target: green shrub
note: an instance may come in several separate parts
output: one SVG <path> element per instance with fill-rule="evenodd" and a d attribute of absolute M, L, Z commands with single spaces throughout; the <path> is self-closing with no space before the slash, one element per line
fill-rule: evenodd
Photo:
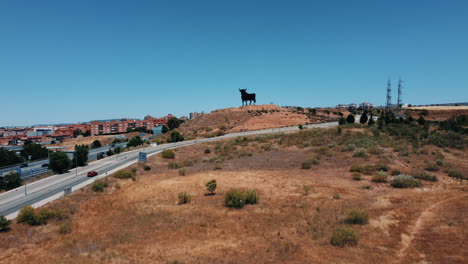
<path fill-rule="evenodd" d="M 374 164 L 374 169 L 377 171 L 385 171 L 385 172 L 389 170 L 389 167 L 386 165 L 381 161 L 382 162 L 378 162 L 375 166 Z"/>
<path fill-rule="evenodd" d="M 373 176 L 372 181 L 378 183 L 386 183 L 388 178 L 387 172 L 386 174 L 384 171 L 380 171 L 378 172 L 377 173 L 377 174 Z"/>
<path fill-rule="evenodd" d="M 421 182 L 413 177 L 408 175 L 398 175 L 393 178 L 390 185 L 395 188 L 413 188 L 421 186 Z"/>
<path fill-rule="evenodd" d="M 242 208 L 246 204 L 245 197 L 246 199 L 245 194 L 242 190 L 234 189 L 230 189 L 225 195 L 225 205 L 226 207 L 235 208 Z"/>
<path fill-rule="evenodd" d="M 114 175 L 113 177 L 120 179 L 125 179 L 134 178 L 134 175 L 131 170 L 127 169 L 124 169 L 117 171 Z"/>
<path fill-rule="evenodd" d="M 215 164 L 214 170 L 222 170 L 222 165 L 220 163 L 216 163 L 218 164 Z"/>
<path fill-rule="evenodd" d="M 352 176 L 353 180 L 360 181 L 361 181 L 362 177 L 361 179 L 361 174 L 356 172 L 355 172 L 351 174 L 353 175 Z"/>
<path fill-rule="evenodd" d="M 147 171 L 151 170 L 151 167 L 147 165 L 145 165 L 144 168 L 145 171 Z"/>
<path fill-rule="evenodd" d="M 301 169 L 311 169 L 311 164 L 308 162 L 306 161 L 301 164 Z"/>
<path fill-rule="evenodd" d="M 187 171 L 186 168 L 183 168 L 179 169 L 179 176 L 185 176 Z"/>
<path fill-rule="evenodd" d="M 59 225 L 58 232 L 59 234 L 63 235 L 71 233 L 72 229 L 72 223 L 70 221 L 66 221 L 64 222 Z"/>
<path fill-rule="evenodd" d="M 368 158 L 368 156 L 367 152 L 365 148 L 358 148 L 354 150 L 353 157 L 357 157 Z"/>
<path fill-rule="evenodd" d="M 168 164 L 168 168 L 171 169 L 178 169 L 182 166 L 176 162 L 169 162 Z"/>
<path fill-rule="evenodd" d="M 132 171 L 133 175 L 135 175 L 137 171 L 137 168 L 131 168 L 131 173 Z"/>
<path fill-rule="evenodd" d="M 215 179 L 208 181 L 205 185 L 208 192 L 212 195 L 214 194 L 217 187 L 217 183 Z"/>
<path fill-rule="evenodd" d="M 370 190 L 371 188 L 371 186 L 367 185 L 366 185 L 362 187 L 363 189 Z"/>
<path fill-rule="evenodd" d="M 430 181 L 434 182 L 438 181 L 438 180 L 437 176 L 433 175 L 432 175 L 426 171 L 420 171 L 412 174 L 412 176 L 416 179 Z"/>
<path fill-rule="evenodd" d="M 256 191 L 251 189 L 249 190 L 247 190 L 245 194 L 245 204 L 249 204 L 254 205 L 252 204 L 257 204 L 259 199 Z"/>
<path fill-rule="evenodd" d="M 444 164 L 443 160 L 440 160 L 440 159 L 436 161 L 436 165 L 441 167 L 441 166 L 445 165 Z"/>
<path fill-rule="evenodd" d="M 6 232 L 10 230 L 11 220 L 6 219 L 4 216 L 0 216 L 0 233 L 2 232 Z"/>
<path fill-rule="evenodd" d="M 30 225 L 38 225 L 34 208 L 30 206 L 24 206 L 24 207 L 20 209 L 19 213 L 16 220 L 18 224 L 19 223 L 22 223 Z"/>
<path fill-rule="evenodd" d="M 334 197 L 332 198 L 337 200 L 341 198 L 342 197 L 338 194 L 335 194 L 331 197 Z"/>
<path fill-rule="evenodd" d="M 369 153 L 373 155 L 378 155 L 382 154 L 383 151 L 382 150 L 379 146 L 373 145 L 375 146 L 370 147 L 368 150 Z"/>
<path fill-rule="evenodd" d="M 95 181 L 92 186 L 92 190 L 95 192 L 103 192 L 105 187 L 106 188 L 108 187 L 108 183 L 107 181 L 97 180 L 99 181 Z"/>
<path fill-rule="evenodd" d="M 304 196 L 305 195 L 306 197 L 311 189 L 311 186 L 309 185 L 303 185 Z"/>
<path fill-rule="evenodd" d="M 211 153 L 211 150 L 208 148 L 207 147 L 204 151 L 205 154 L 207 154 Z"/>
<path fill-rule="evenodd" d="M 165 150 L 164 149 L 161 153 L 162 158 L 169 159 L 173 159 L 175 158 L 175 154 L 174 151 L 173 151 L 169 149 Z"/>
<path fill-rule="evenodd" d="M 350 168 L 350 172 L 358 172 L 366 175 L 370 175 L 375 171 L 375 167 L 371 165 L 354 165 Z"/>
<path fill-rule="evenodd" d="M 368 217 L 369 219 L 368 213 L 367 211 L 358 209 L 354 209 L 350 211 L 346 219 L 345 220 L 346 223 L 351 224 L 363 225 L 368 223 Z"/>
<path fill-rule="evenodd" d="M 428 162 L 426 165 L 425 170 L 434 172 L 439 170 L 439 166 L 438 168 L 437 164 Z"/>
<path fill-rule="evenodd" d="M 340 150 L 343 152 L 347 152 L 354 151 L 356 148 L 357 147 L 353 144 L 348 144 L 343 148 Z"/>
<path fill-rule="evenodd" d="M 401 174 L 402 173 L 398 170 L 392 170 L 391 173 L 392 176 L 396 176 Z"/>
<path fill-rule="evenodd" d="M 464 179 L 464 176 L 462 172 L 458 170 L 454 169 L 449 169 L 448 172 L 448 176 L 453 178 L 460 179 Z"/>
<path fill-rule="evenodd" d="M 186 193 L 187 192 L 182 192 L 178 194 L 178 202 L 179 206 L 181 204 L 185 204 L 190 203 L 191 199 L 191 195 Z"/>
<path fill-rule="evenodd" d="M 331 244 L 338 247 L 353 246 L 357 245 L 359 238 L 357 234 L 354 230 L 353 228 L 344 226 L 336 229 L 334 231 L 330 240 Z"/>

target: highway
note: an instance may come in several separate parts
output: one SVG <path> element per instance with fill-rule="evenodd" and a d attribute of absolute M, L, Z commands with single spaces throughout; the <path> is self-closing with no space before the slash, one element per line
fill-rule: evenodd
<path fill-rule="evenodd" d="M 129 151 L 92 162 L 86 166 L 73 169 L 67 173 L 63 174 L 54 175 L 27 185 L 19 187 L 4 193 L 0 194 L 0 214 L 10 219 L 15 218 L 19 210 L 26 205 L 31 205 L 37 207 L 59 198 L 64 195 L 64 190 L 70 188 L 75 191 L 85 186 L 118 170 L 129 166 L 137 162 L 139 152 L 145 152 L 149 156 L 156 154 L 166 149 L 172 149 L 202 143 L 243 136 L 259 135 L 264 134 L 289 132 L 299 130 L 297 125 L 293 127 L 288 127 L 232 133 L 217 137 L 191 140 L 148 147 Z M 305 128 L 330 128 L 338 125 L 337 122 L 304 125 Z M 88 178 L 86 173 L 92 170 L 98 172 L 98 177 Z"/>

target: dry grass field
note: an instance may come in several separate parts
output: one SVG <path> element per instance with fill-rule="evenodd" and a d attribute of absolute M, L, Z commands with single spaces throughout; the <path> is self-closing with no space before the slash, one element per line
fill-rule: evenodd
<path fill-rule="evenodd" d="M 369 128 L 346 128 L 325 130 L 309 130 L 288 134 L 243 138 L 176 149 L 174 159 L 166 159 L 159 155 L 151 157 L 148 165 L 152 170 L 144 170 L 143 164 L 132 166 L 136 171 L 136 180 L 109 178 L 104 192 L 94 192 L 90 187 L 46 206 L 66 210 L 64 219 L 51 221 L 46 225 L 30 227 L 24 224 L 13 223 L 11 231 L 0 234 L 0 263 L 336 263 L 465 263 L 468 258 L 467 238 L 468 216 L 468 187 L 465 181 L 449 177 L 447 172 L 455 169 L 466 177 L 468 173 L 468 155 L 464 148 L 442 148 L 431 145 L 415 147 L 407 140 L 383 134 L 372 134 Z M 224 196 L 230 188 L 255 189 L 259 196 L 258 204 L 248 205 L 240 209 L 224 207 Z M 431 175 L 437 176 L 437 182 L 423 180 L 419 188 L 392 188 L 389 183 L 398 169 L 401 173 L 415 175 L 422 169 L 429 169 Z M 351 227 L 359 238 L 356 245 L 335 246 L 330 243 L 334 231 L 341 226 Z M 354 208 L 368 213 L 368 222 L 361 225 L 351 224 L 345 219 Z M 209 196 L 204 184 L 213 179 L 217 180 L 217 188 L 214 195 Z M 191 203 L 177 204 L 179 192 L 186 192 L 191 195 Z M 350 169 L 354 165 L 369 165 L 364 173 L 353 174 Z M 377 175 L 387 174 L 388 182 L 375 182 Z"/>

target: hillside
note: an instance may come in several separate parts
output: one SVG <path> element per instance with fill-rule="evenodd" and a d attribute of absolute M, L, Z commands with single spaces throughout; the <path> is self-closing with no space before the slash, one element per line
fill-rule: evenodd
<path fill-rule="evenodd" d="M 188 263 L 420 263 L 466 263 L 468 251 L 464 243 L 466 239 L 468 196 L 466 182 L 455 178 L 468 176 L 468 158 L 466 142 L 453 148 L 444 145 L 440 147 L 432 145 L 430 140 L 416 141 L 409 137 L 390 134 L 391 129 L 375 133 L 369 128 L 343 126 L 342 130 L 334 129 L 312 129 L 299 132 L 242 138 L 203 144 L 177 149 L 174 159 L 166 159 L 159 155 L 150 157 L 148 164 L 152 170 L 145 170 L 143 164 L 131 166 L 136 171 L 134 180 L 109 177 L 102 192 L 87 188 L 50 204 L 46 207 L 62 211 L 61 217 L 41 226 L 13 223 L 11 232 L 0 233 L 0 263 Z M 226 193 L 232 188 L 253 189 L 258 193 L 258 203 L 235 209 L 224 206 Z M 342 247 L 332 245 L 331 237 L 343 226 L 355 231 L 357 241 Z M 393 188 L 390 184 L 400 173 L 419 176 L 421 186 L 414 188 Z M 208 195 L 204 184 L 213 179 L 217 180 L 217 188 L 214 195 Z M 191 195 L 191 202 L 178 205 L 178 195 L 183 191 Z M 348 218 L 353 209 L 369 216 Z M 396 124 L 401 132 L 413 126 Z M 360 225 L 348 219 L 363 219 Z"/>
<path fill-rule="evenodd" d="M 179 129 L 184 135 L 196 137 L 215 135 L 223 133 L 230 133 L 235 132 L 291 126 L 332 121 L 338 120 L 339 116 L 334 109 L 319 110 L 314 114 L 307 109 L 287 108 L 274 105 L 250 105 L 236 108 L 230 108 L 212 111 L 212 112 L 188 121 L 181 125 Z"/>

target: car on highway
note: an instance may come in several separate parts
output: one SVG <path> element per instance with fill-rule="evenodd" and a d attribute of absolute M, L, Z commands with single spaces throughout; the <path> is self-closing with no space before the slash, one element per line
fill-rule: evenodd
<path fill-rule="evenodd" d="M 89 177 L 93 177 L 98 175 L 99 174 L 95 171 L 91 171 L 87 173 L 88 178 Z"/>

